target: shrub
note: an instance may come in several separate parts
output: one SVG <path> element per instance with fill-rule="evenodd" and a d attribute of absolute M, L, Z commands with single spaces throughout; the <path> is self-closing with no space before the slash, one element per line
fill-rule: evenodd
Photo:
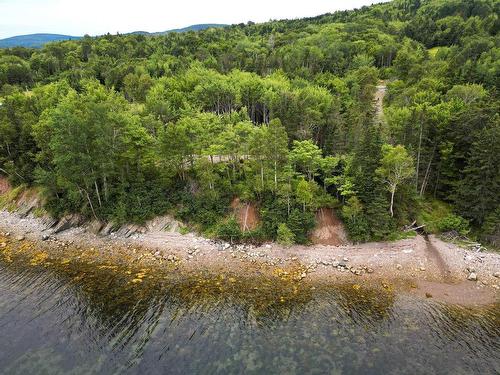
<path fill-rule="evenodd" d="M 250 231 L 246 231 L 241 233 L 241 241 L 244 242 L 248 243 L 261 244 L 266 240 L 268 239 L 260 226 L 255 229 Z"/>
<path fill-rule="evenodd" d="M 432 199 L 434 200 L 429 200 L 420 202 L 420 211 L 417 217 L 417 225 L 425 225 L 424 230 L 428 233 L 437 233 L 440 231 L 439 224 L 445 218 L 452 214 L 451 206 L 446 203 L 436 199 Z"/>
<path fill-rule="evenodd" d="M 271 194 L 264 193 L 260 205 L 260 211 L 261 225 L 263 236 L 268 239 L 276 239 L 276 235 L 278 227 L 280 223 L 286 222 L 288 216 L 287 211 L 287 204 L 285 200 L 277 199 Z"/>
<path fill-rule="evenodd" d="M 242 236 L 242 231 L 241 233 L 240 227 L 237 221 L 233 216 L 220 222 L 216 225 L 214 233 L 216 237 L 226 241 L 232 242 L 239 242 Z"/>
<path fill-rule="evenodd" d="M 366 204 L 365 211 L 367 225 L 370 230 L 370 240 L 386 240 L 396 229 L 396 224 L 395 219 L 391 217 L 387 209 L 387 204 L 385 199 L 380 196 L 376 196 L 372 201 Z"/>
<path fill-rule="evenodd" d="M 357 197 L 353 196 L 347 202 L 342 208 L 341 213 L 342 218 L 344 222 L 350 239 L 356 242 L 361 242 L 369 240 L 369 227 L 364 214 L 363 209 L 363 205 Z"/>
<path fill-rule="evenodd" d="M 292 232 L 295 236 L 295 243 L 303 244 L 307 244 L 309 241 L 309 235 L 315 225 L 315 213 L 308 211 L 304 212 L 297 208 L 292 209 L 287 221 L 287 226 Z"/>
<path fill-rule="evenodd" d="M 286 246 L 290 246 L 294 244 L 295 240 L 295 234 L 288 228 L 286 224 L 282 223 L 278 225 L 277 234 L 277 242 L 282 245 Z"/>
<path fill-rule="evenodd" d="M 183 235 L 185 235 L 189 233 L 190 231 L 188 227 L 186 226 L 181 226 L 179 229 L 179 233 Z"/>
<path fill-rule="evenodd" d="M 470 231 L 469 222 L 465 219 L 460 216 L 454 214 L 450 214 L 445 217 L 438 222 L 438 227 L 439 231 L 443 232 L 450 231 L 454 230 L 458 232 L 462 235 L 467 235 Z"/>
<path fill-rule="evenodd" d="M 200 195 L 195 195 L 187 191 L 185 191 L 175 198 L 179 207 L 176 214 L 177 218 L 184 222 L 198 225 L 202 231 L 209 230 L 214 227 L 214 223 L 218 223 L 222 221 L 226 215 L 229 205 L 229 199 L 226 197 L 221 197 L 208 194 Z"/>
<path fill-rule="evenodd" d="M 495 211 L 488 215 L 481 229 L 482 233 L 481 237 L 489 243 L 498 248 L 500 248 L 500 206 Z"/>

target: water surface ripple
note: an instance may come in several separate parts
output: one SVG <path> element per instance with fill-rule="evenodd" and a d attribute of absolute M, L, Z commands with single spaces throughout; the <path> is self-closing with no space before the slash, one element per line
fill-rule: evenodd
<path fill-rule="evenodd" d="M 269 279 L 239 279 L 225 275 L 180 274 L 173 271 L 160 275 L 142 276 L 141 282 L 131 283 L 125 268 L 100 269 L 94 265 L 77 264 L 51 267 L 0 261 L 0 373 L 7 374 L 450 374 L 500 374 L 500 316 L 498 304 L 478 309 L 443 304 L 381 289 L 344 285 L 311 287 L 304 283 L 280 282 Z"/>

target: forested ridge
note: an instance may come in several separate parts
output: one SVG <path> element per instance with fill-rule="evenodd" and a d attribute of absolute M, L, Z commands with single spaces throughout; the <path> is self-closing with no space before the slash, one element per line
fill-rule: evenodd
<path fill-rule="evenodd" d="M 0 50 L 0 171 L 15 185 L 34 186 L 42 191 L 48 212 L 58 216 L 73 212 L 101 220 L 141 222 L 169 211 L 206 235 L 235 240 L 278 240 L 283 243 L 307 243 L 318 207 L 333 207 L 341 217 L 353 242 L 400 237 L 402 228 L 416 221 L 431 231 L 455 230 L 498 244 L 500 233 L 500 132 L 498 91 L 500 66 L 499 0 L 397 0 L 382 4 L 305 19 L 252 23 L 158 36 L 112 35 L 46 44 L 42 49 L 13 48 Z M 242 232 L 231 214 L 230 202 L 236 197 L 257 204 L 261 224 L 254 230 Z M 376 85 L 387 85 L 382 116 L 376 115 Z"/>

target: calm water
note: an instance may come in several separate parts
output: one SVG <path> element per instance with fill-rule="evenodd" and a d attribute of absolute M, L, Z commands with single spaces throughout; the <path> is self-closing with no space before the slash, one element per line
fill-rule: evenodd
<path fill-rule="evenodd" d="M 36 265 L 15 260 L 8 263 L 0 257 L 0 374 L 331 374 L 500 374 L 500 314 L 498 305 L 479 310 L 447 305 L 397 294 L 383 289 L 377 291 L 351 285 L 310 288 L 305 284 L 265 279 L 242 280 L 230 275 L 180 275 L 173 272 L 152 275 L 150 269 L 142 271 L 82 264 Z"/>

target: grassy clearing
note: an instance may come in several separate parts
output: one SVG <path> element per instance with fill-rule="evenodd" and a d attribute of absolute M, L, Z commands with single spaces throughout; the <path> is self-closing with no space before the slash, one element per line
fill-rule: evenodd
<path fill-rule="evenodd" d="M 2 195 L 0 195 L 0 209 L 3 209 L 9 211 L 13 211 L 17 208 L 16 201 L 26 189 L 26 185 L 21 185 L 19 186 L 14 188 Z"/>

